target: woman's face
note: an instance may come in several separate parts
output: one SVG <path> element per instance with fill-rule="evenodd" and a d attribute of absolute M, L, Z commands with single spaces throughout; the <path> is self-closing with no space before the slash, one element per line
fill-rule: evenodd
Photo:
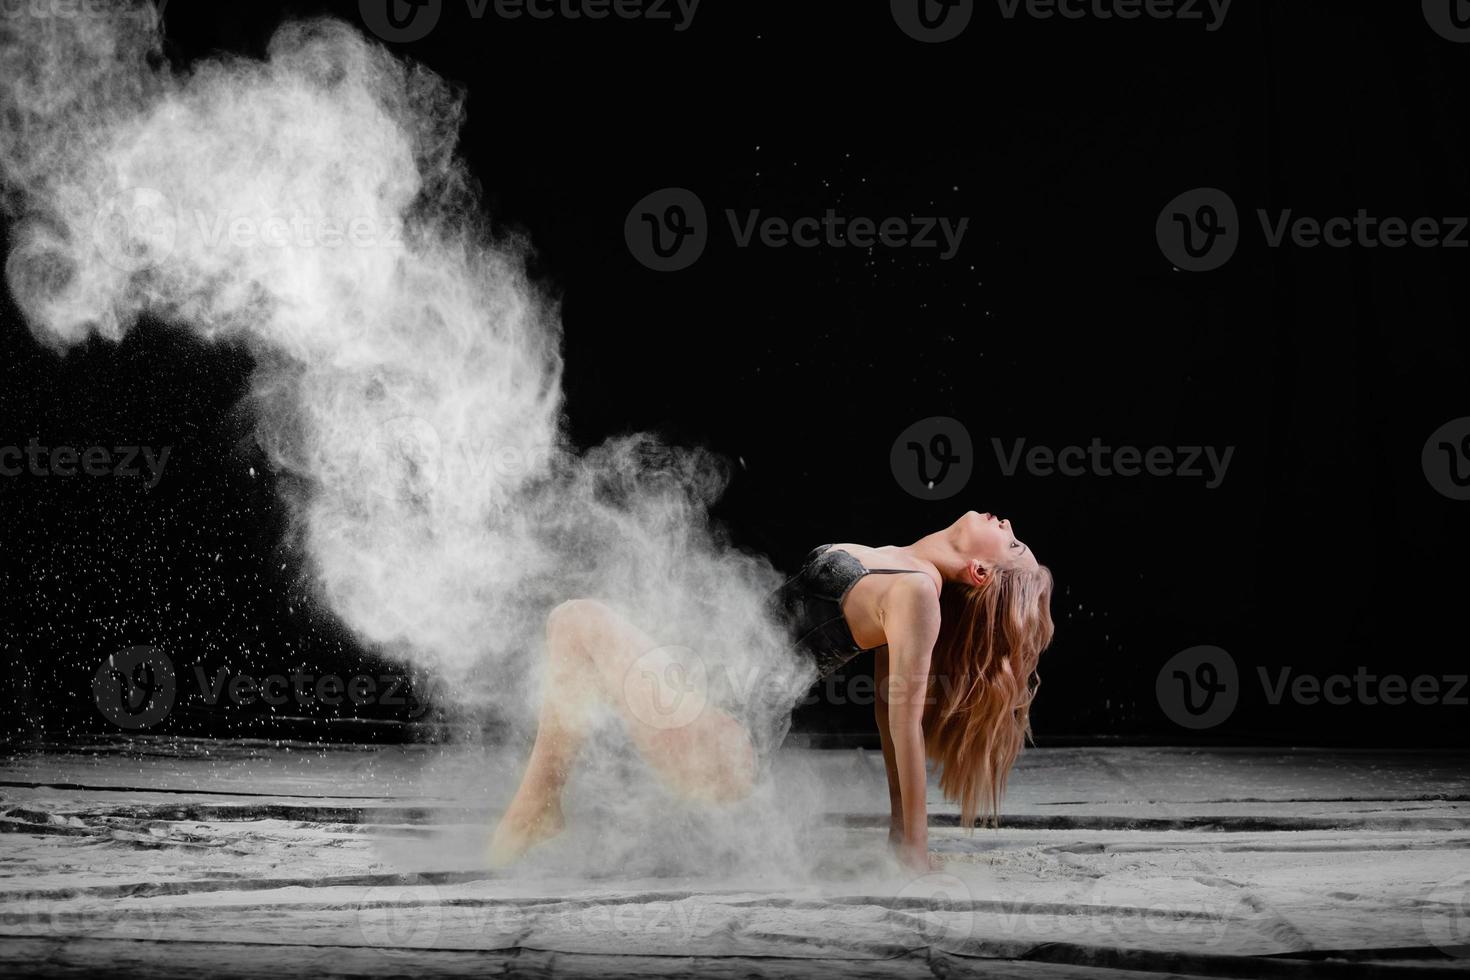
<path fill-rule="evenodd" d="M 968 560 L 967 577 L 973 584 L 980 584 L 987 569 L 1003 566 L 1037 567 L 1037 560 L 1027 545 L 1016 537 L 1013 526 L 1007 520 L 986 512 L 968 511 L 954 525 L 956 549 Z"/>

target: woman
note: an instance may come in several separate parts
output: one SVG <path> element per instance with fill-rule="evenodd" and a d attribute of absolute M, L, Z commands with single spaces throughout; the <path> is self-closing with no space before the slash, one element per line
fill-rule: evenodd
<path fill-rule="evenodd" d="M 771 597 L 791 628 L 796 651 L 811 658 L 823 677 L 864 651 L 874 651 L 875 711 L 887 772 L 891 809 L 889 841 L 907 867 L 927 870 L 926 756 L 940 764 L 939 784 L 947 799 L 961 803 L 963 825 L 972 827 L 978 814 L 995 819 L 1009 770 L 1029 733 L 1029 708 L 1038 684 L 1036 663 L 1054 634 L 1049 608 L 1053 577 L 1004 519 L 971 510 L 950 526 L 906 546 L 823 545 L 809 554 L 802 570 Z M 596 699 L 614 705 L 627 721 L 633 742 L 666 781 L 692 798 L 714 801 L 737 800 L 750 791 L 758 767 L 749 734 L 738 720 L 711 707 L 677 728 L 646 724 L 658 714 L 651 690 L 623 683 L 636 663 L 658 644 L 602 602 L 580 598 L 558 606 L 548 619 L 549 678 L 538 733 L 522 782 L 491 840 L 491 862 L 503 865 L 562 829 L 561 791 Z"/>

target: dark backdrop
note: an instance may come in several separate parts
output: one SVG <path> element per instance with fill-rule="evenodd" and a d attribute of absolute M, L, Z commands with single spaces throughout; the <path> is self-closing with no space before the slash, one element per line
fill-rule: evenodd
<path fill-rule="evenodd" d="M 1436 34 L 1417 3 L 1236 2 L 1217 31 L 1198 21 L 1007 18 L 986 2 L 957 40 L 927 45 L 905 36 L 885 3 L 704 1 L 687 30 L 651 20 L 508 20 L 447 0 L 435 30 L 396 49 L 468 88 L 465 147 L 494 219 L 531 235 L 535 273 L 563 302 L 570 430 L 583 446 L 632 429 L 709 447 L 739 462 L 718 513 L 737 541 L 789 567 L 818 542 L 906 543 L 972 507 L 1008 516 L 1056 574 L 1058 631 L 1033 719 L 1041 741 L 1071 736 L 1371 743 L 1464 743 L 1470 709 L 1448 693 L 1467 668 L 1462 627 L 1470 504 L 1437 491 L 1420 453 L 1438 427 L 1466 415 L 1465 248 L 1269 248 L 1254 212 L 1444 218 L 1470 214 L 1463 70 L 1470 48 Z M 172 445 L 168 477 L 150 491 L 134 479 L 0 478 L 10 729 L 51 735 L 107 727 L 89 701 L 91 672 L 109 648 L 161 644 L 195 663 L 254 670 L 387 671 L 302 597 L 281 540 L 283 514 L 237 408 L 251 364 L 241 352 L 207 349 L 151 323 L 117 346 L 96 342 L 60 360 L 33 343 L 7 299 L 0 342 L 0 444 Z M 918 248 L 737 248 L 724 210 L 794 218 L 830 209 L 848 216 L 944 216 L 971 222 L 956 256 Z M 1190 477 L 1004 474 L 990 440 L 1059 448 L 1096 439 L 1113 446 L 1235 447 L 1221 485 Z M 166 6 L 171 57 L 180 63 L 220 50 L 258 53 L 281 16 L 330 11 L 361 25 L 358 4 L 172 2 Z M 707 251 L 684 271 L 655 272 L 634 259 L 623 222 L 639 198 L 666 186 L 692 189 L 710 210 Z M 1161 249 L 1155 222 L 1170 199 L 1199 186 L 1223 189 L 1240 210 L 1238 253 L 1213 272 L 1178 271 Z M 973 472 L 963 493 L 937 502 L 908 493 L 890 469 L 890 449 L 906 426 L 937 415 L 956 418 L 974 441 Z M 1237 707 L 1203 730 L 1172 721 L 1155 692 L 1165 661 L 1201 644 L 1226 650 L 1239 670 Z M 403 737 L 402 726 L 344 726 L 340 719 L 433 717 L 382 704 L 339 710 L 181 710 L 156 730 L 299 735 L 306 714 L 321 735 Z M 1435 704 L 1269 702 L 1257 671 L 1285 668 L 1301 673 L 1439 678 Z M 861 692 L 839 685 L 799 711 L 798 731 L 861 731 L 871 723 Z"/>

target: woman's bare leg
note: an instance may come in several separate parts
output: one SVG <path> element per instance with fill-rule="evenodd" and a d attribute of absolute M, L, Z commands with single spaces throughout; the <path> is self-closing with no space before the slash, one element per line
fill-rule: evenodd
<path fill-rule="evenodd" d="M 547 633 L 548 674 L 535 742 L 519 787 L 493 835 L 489 854 L 494 865 L 512 861 L 533 844 L 556 835 L 562 828 L 561 791 L 585 736 L 597 694 L 592 663 L 581 647 L 580 640 L 559 608 L 549 618 Z"/>
<path fill-rule="evenodd" d="M 702 701 L 707 692 L 682 686 L 690 679 L 669 666 L 652 639 L 601 601 L 581 599 L 559 605 L 547 620 L 548 680 L 536 740 L 522 781 L 491 841 L 491 861 L 501 865 L 517 858 L 528 848 L 562 830 L 561 791 L 587 733 L 597 703 L 609 704 L 624 718 L 635 746 L 669 785 L 687 797 L 711 801 L 737 800 L 750 792 L 757 766 L 749 733 L 737 719 Z"/>

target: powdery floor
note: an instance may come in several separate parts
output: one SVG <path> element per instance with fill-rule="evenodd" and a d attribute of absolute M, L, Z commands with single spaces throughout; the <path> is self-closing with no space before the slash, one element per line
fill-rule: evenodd
<path fill-rule="evenodd" d="M 880 757 L 874 752 L 785 750 L 756 798 L 714 813 L 667 798 L 636 766 L 600 766 L 568 788 L 569 831 L 507 871 L 486 868 L 482 843 L 519 773 L 520 754 L 433 746 L 339 747 L 157 740 L 14 753 L 0 761 L 0 966 L 6 976 L 146 972 L 150 977 L 403 975 L 945 977 L 1171 976 L 1362 976 L 1464 972 L 1470 965 L 1470 762 L 1467 754 L 1138 748 L 1030 749 L 1014 775 L 1002 829 L 968 833 L 931 788 L 931 843 L 946 865 L 924 876 L 900 871 L 884 849 L 887 800 Z"/>

